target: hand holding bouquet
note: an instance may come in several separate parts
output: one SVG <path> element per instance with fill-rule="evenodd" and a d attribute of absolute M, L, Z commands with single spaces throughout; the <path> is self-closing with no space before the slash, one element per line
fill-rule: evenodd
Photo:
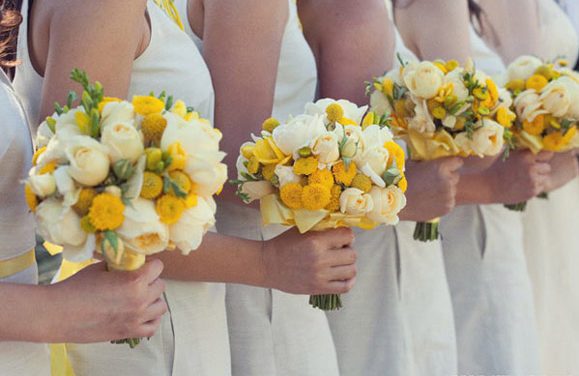
<path fill-rule="evenodd" d="M 297 227 L 301 233 L 323 230 L 345 226 L 372 229 L 382 224 L 398 224 L 398 214 L 407 203 L 404 194 L 407 184 L 404 174 L 405 155 L 402 149 L 393 141 L 391 131 L 382 124 L 375 124 L 372 116 L 363 119 L 366 109 L 344 100 L 323 99 L 306 105 L 306 112 L 281 123 L 274 118 L 264 121 L 262 133 L 241 146 L 237 165 L 239 178 L 235 182 L 238 186 L 238 195 L 247 203 L 260 199 L 262 217 L 264 224 L 279 224 Z M 311 296 L 310 302 L 313 306 L 326 310 L 338 309 L 342 306 L 338 295 Z"/>
<path fill-rule="evenodd" d="M 482 72 L 474 69 L 472 64 L 462 67 L 455 61 L 422 62 L 406 64 L 373 81 L 368 87 L 370 97 L 371 111 L 389 124 L 395 135 L 405 141 L 409 149 L 410 158 L 419 161 L 446 157 L 495 156 L 503 150 L 504 138 L 509 139 L 510 133 L 507 129 L 516 117 L 509 109 L 511 103 L 510 94 L 505 90 L 499 90 L 494 81 Z M 428 241 L 438 239 L 438 218 L 428 223 L 418 223 L 414 235 L 415 240 Z"/>
<path fill-rule="evenodd" d="M 56 113 L 41 124 L 37 138 L 39 149 L 35 154 L 30 175 L 25 184 L 26 197 L 31 209 L 35 214 L 38 232 L 45 240 L 63 247 L 63 255 L 68 261 L 81 262 L 90 259 L 95 251 L 101 254 L 111 270 L 128 271 L 138 269 L 144 264 L 146 256 L 177 247 L 184 255 L 198 248 L 206 231 L 214 225 L 215 203 L 212 196 L 219 192 L 226 179 L 226 166 L 220 162 L 225 154 L 219 150 L 220 133 L 180 100 L 175 101 L 171 96 L 135 96 L 131 102 L 105 97 L 100 83 L 90 84 L 86 74 L 75 69 L 71 78 L 83 85 L 84 90 L 79 107 L 73 107 L 76 94 L 70 93 L 66 107 L 56 105 Z M 134 348 L 139 339 L 128 339 L 128 343 Z"/>

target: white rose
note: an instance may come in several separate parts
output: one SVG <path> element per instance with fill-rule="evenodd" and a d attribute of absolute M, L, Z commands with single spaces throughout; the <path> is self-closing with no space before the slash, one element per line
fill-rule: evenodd
<path fill-rule="evenodd" d="M 170 226 L 170 239 L 185 256 L 197 248 L 201 245 L 203 237 L 209 229 L 215 225 L 215 211 L 213 205 L 201 197 L 199 197 L 197 205 L 194 207 L 186 210 L 178 222 Z"/>
<path fill-rule="evenodd" d="M 75 114 L 81 110 L 78 109 L 74 109 L 60 116 L 52 115 L 56 122 L 55 128 L 56 132 L 53 135 L 46 123 L 43 123 L 43 136 L 39 135 L 41 143 L 45 141 L 47 136 L 51 135 L 46 145 L 47 149 L 38 159 L 37 164 L 41 167 L 50 162 L 54 161 L 60 164 L 66 163 L 67 159 L 65 151 L 77 136 L 81 136 L 82 134 L 76 123 Z"/>
<path fill-rule="evenodd" d="M 373 201 L 371 196 L 356 188 L 348 188 L 342 192 L 340 196 L 340 209 L 342 213 L 350 215 L 359 216 L 363 215 L 373 210 Z"/>
<path fill-rule="evenodd" d="M 403 73 L 403 79 L 410 92 L 416 96 L 423 99 L 429 99 L 435 97 L 443 83 L 444 75 L 440 69 L 430 62 L 425 62 L 410 64 L 406 67 Z"/>
<path fill-rule="evenodd" d="M 134 109 L 131 103 L 124 101 L 120 102 L 111 102 L 106 104 L 103 109 L 102 114 L 102 118 L 101 127 L 103 130 L 109 126 L 121 123 L 125 123 L 132 124 L 135 120 L 135 116 Z"/>
<path fill-rule="evenodd" d="M 125 123 L 117 122 L 102 129 L 101 141 L 103 145 L 107 147 L 111 160 L 114 163 L 120 160 L 127 160 L 132 163 L 136 162 L 144 152 L 144 147 L 142 137 L 135 127 L 130 123 Z"/>
<path fill-rule="evenodd" d="M 526 80 L 531 77 L 534 73 L 543 63 L 540 59 L 532 56 L 527 56 L 525 55 L 518 58 L 509 65 L 507 69 L 507 81 L 520 80 Z"/>
<path fill-rule="evenodd" d="M 467 99 L 469 95 L 469 91 L 464 84 L 463 77 L 464 73 L 464 69 L 458 68 L 447 74 L 444 78 L 444 84 L 452 83 L 454 91 L 453 92 L 454 95 L 457 96 L 458 101 L 463 101 Z"/>
<path fill-rule="evenodd" d="M 241 193 L 245 195 L 248 199 L 247 203 L 254 202 L 252 201 L 258 200 L 266 196 L 275 192 L 275 190 L 273 186 L 270 182 L 266 181 L 250 181 L 243 184 L 241 191 Z"/>
<path fill-rule="evenodd" d="M 472 145 L 472 150 L 479 156 L 494 156 L 501 152 L 504 145 L 504 141 L 503 137 L 504 133 L 504 129 L 501 125 L 490 119 L 483 119 L 482 126 L 475 130 L 473 134 Z"/>
<path fill-rule="evenodd" d="M 393 109 L 386 95 L 380 91 L 374 90 L 370 96 L 370 106 L 371 110 L 375 112 L 378 116 L 382 116 L 393 112 Z"/>
<path fill-rule="evenodd" d="M 169 243 L 169 228 L 161 222 L 159 217 L 155 209 L 155 204 L 151 201 L 138 198 L 131 202 L 131 205 L 126 205 L 124 212 L 125 219 L 122 225 L 117 231 L 118 234 L 124 242 L 126 247 L 135 252 L 147 255 L 158 253 L 166 249 Z"/>
<path fill-rule="evenodd" d="M 552 81 L 543 89 L 540 98 L 544 108 L 546 110 L 556 117 L 562 117 L 566 115 L 570 108 L 573 99 L 571 89 L 576 85 L 573 80 L 567 77 L 562 77 L 562 78 Z"/>
<path fill-rule="evenodd" d="M 221 189 L 227 180 L 227 166 L 222 163 L 216 163 L 214 159 L 204 159 L 200 157 L 196 158 L 189 158 L 185 167 L 185 171 L 189 176 L 194 184 L 193 192 L 198 195 L 205 197 L 210 196 L 221 190 Z"/>
<path fill-rule="evenodd" d="M 383 175 L 386 170 L 388 161 L 390 156 L 388 150 L 383 147 L 379 147 L 377 148 L 371 149 L 364 152 L 364 154 L 356 158 L 355 161 L 358 168 L 361 169 L 366 165 L 370 167 L 371 171 L 379 177 Z"/>
<path fill-rule="evenodd" d="M 310 103 L 306 104 L 305 109 L 305 113 L 309 115 L 316 115 L 325 116 L 327 107 L 333 104 L 337 104 L 340 105 L 344 112 L 343 117 L 352 120 L 358 124 L 360 124 L 369 106 L 360 107 L 350 101 L 341 99 L 337 100 L 326 98 L 318 100 L 314 103 Z"/>
<path fill-rule="evenodd" d="M 388 127 L 381 127 L 378 125 L 370 125 L 364 129 L 362 133 L 363 145 L 364 150 L 376 148 L 382 148 L 385 143 L 393 140 L 393 135 Z"/>
<path fill-rule="evenodd" d="M 166 112 L 163 116 L 167 119 L 167 124 L 161 140 L 161 150 L 167 150 L 172 144 L 179 142 L 182 146 L 189 156 L 202 155 L 208 152 L 213 153 L 219 150 L 219 143 L 222 137 L 222 133 L 215 129 L 207 122 L 200 119 L 195 119 L 188 122 L 176 114 Z"/>
<path fill-rule="evenodd" d="M 275 174 L 278 178 L 280 187 L 290 183 L 299 183 L 301 180 L 301 178 L 293 172 L 293 168 L 288 166 L 277 165 L 275 169 Z"/>
<path fill-rule="evenodd" d="M 406 198 L 401 189 L 393 185 L 386 188 L 381 188 L 373 187 L 370 193 L 374 204 L 372 210 L 366 215 L 373 221 L 390 225 L 396 225 L 399 221 L 398 214 L 406 205 Z"/>
<path fill-rule="evenodd" d="M 37 196 L 43 198 L 52 195 L 56 190 L 56 182 L 54 176 L 51 174 L 45 174 L 41 175 L 36 175 L 30 176 L 27 182 L 33 193 Z"/>
<path fill-rule="evenodd" d="M 532 121 L 534 120 L 536 116 L 547 113 L 542 107 L 542 104 L 537 93 L 533 90 L 526 90 L 517 96 L 514 102 L 516 113 L 519 118 L 523 120 Z"/>
<path fill-rule="evenodd" d="M 310 145 L 311 142 L 321 136 L 327 133 L 322 117 L 318 115 L 300 115 L 289 120 L 289 122 L 280 125 L 273 130 L 273 139 L 275 143 L 285 155 L 293 155 L 297 158 L 297 152 L 302 148 Z"/>
<path fill-rule="evenodd" d="M 338 141 L 337 135 L 333 133 L 327 133 L 317 138 L 311 147 L 313 154 L 318 156 L 319 163 L 330 164 L 338 160 L 340 156 Z"/>
<path fill-rule="evenodd" d="M 88 136 L 74 136 L 71 141 L 65 152 L 70 164 L 69 173 L 72 178 L 81 184 L 88 186 L 96 186 L 105 180 L 109 173 L 109 169 L 110 165 L 109 158 L 104 147 L 100 143 Z"/>

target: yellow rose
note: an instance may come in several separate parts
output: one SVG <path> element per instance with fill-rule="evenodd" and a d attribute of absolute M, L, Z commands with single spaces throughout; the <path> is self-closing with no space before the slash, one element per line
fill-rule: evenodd
<path fill-rule="evenodd" d="M 370 193 L 374 204 L 372 210 L 367 215 L 368 218 L 378 223 L 383 223 L 389 225 L 396 225 L 399 221 L 398 214 L 406 205 L 406 198 L 401 189 L 395 186 L 390 186 L 386 188 L 373 187 Z"/>
<path fill-rule="evenodd" d="M 435 65 L 430 62 L 425 61 L 417 64 L 413 62 L 405 68 L 403 75 L 404 81 L 411 93 L 420 98 L 425 99 L 434 98 L 437 94 L 443 83 L 444 75 Z"/>
<path fill-rule="evenodd" d="M 357 216 L 361 216 L 367 214 L 373 210 L 373 201 L 371 196 L 356 188 L 347 188 L 341 193 L 340 198 L 340 211 L 345 214 Z"/>
<path fill-rule="evenodd" d="M 95 140 L 87 136 L 74 136 L 66 150 L 66 155 L 70 163 L 69 172 L 70 176 L 79 183 L 86 186 L 95 186 L 103 182 L 108 177 L 110 164 L 109 157 L 101 144 Z"/>
<path fill-rule="evenodd" d="M 132 123 L 123 123 L 117 122 L 106 127 L 102 130 L 101 143 L 108 148 L 109 155 L 113 163 L 114 163 L 120 160 L 127 160 L 132 163 L 136 162 L 144 152 L 144 147 L 142 137 Z"/>

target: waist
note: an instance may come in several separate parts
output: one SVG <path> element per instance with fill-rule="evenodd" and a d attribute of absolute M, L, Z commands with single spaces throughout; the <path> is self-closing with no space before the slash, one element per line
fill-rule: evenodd
<path fill-rule="evenodd" d="M 21 272 L 33 266 L 36 262 L 35 253 L 33 249 L 20 255 L 12 258 L 0 261 L 0 279 L 6 278 Z"/>

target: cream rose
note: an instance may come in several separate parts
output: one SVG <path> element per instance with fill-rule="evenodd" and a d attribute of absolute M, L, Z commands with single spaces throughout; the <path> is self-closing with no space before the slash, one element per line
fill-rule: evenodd
<path fill-rule="evenodd" d="M 213 163 L 216 161 L 209 159 L 197 158 L 193 158 L 188 160 L 184 171 L 188 174 L 194 184 L 193 192 L 201 196 L 207 197 L 219 192 L 227 180 L 227 166 L 222 163 Z"/>
<path fill-rule="evenodd" d="M 526 80 L 531 77 L 534 73 L 543 63 L 541 60 L 535 57 L 525 55 L 518 58 L 509 65 L 507 69 L 507 81 L 520 80 Z"/>
<path fill-rule="evenodd" d="M 494 156 L 501 152 L 504 145 L 504 141 L 503 137 L 504 133 L 504 129 L 501 125 L 490 119 L 484 119 L 481 127 L 480 127 L 474 131 L 472 142 L 472 151 L 479 156 Z"/>
<path fill-rule="evenodd" d="M 248 199 L 247 203 L 254 202 L 252 201 L 258 200 L 266 196 L 275 192 L 275 190 L 273 186 L 270 182 L 266 181 L 250 181 L 243 184 L 241 189 L 241 193 L 245 195 Z"/>
<path fill-rule="evenodd" d="M 369 212 L 373 210 L 373 201 L 371 196 L 356 188 L 348 188 L 342 192 L 340 196 L 340 211 L 345 214 L 351 215 L 358 216 L 364 215 Z"/>
<path fill-rule="evenodd" d="M 425 62 L 410 64 L 406 67 L 403 73 L 403 79 L 410 92 L 416 96 L 423 99 L 429 99 L 435 97 L 443 83 L 444 75 L 440 69 L 430 62 Z"/>
<path fill-rule="evenodd" d="M 71 139 L 70 143 L 65 152 L 70 164 L 69 173 L 72 178 L 81 184 L 88 186 L 96 186 L 105 180 L 109 173 L 109 169 L 110 165 L 109 158 L 104 148 L 100 143 L 88 136 L 76 136 Z"/>
<path fill-rule="evenodd" d="M 474 152 L 473 147 L 473 140 L 468 136 L 467 132 L 461 132 L 454 137 L 454 141 L 459 150 L 471 156 Z"/>
<path fill-rule="evenodd" d="M 562 117 L 566 115 L 569 110 L 572 103 L 572 88 L 575 84 L 569 77 L 562 77 L 562 78 L 552 81 L 543 89 L 540 98 L 544 108 L 546 110 L 556 117 Z"/>
<path fill-rule="evenodd" d="M 275 143 L 285 155 L 292 155 L 297 159 L 297 153 L 301 148 L 309 146 L 312 141 L 327 133 L 322 117 L 318 115 L 301 115 L 291 119 L 290 121 L 275 128 L 273 132 L 273 139 Z"/>
<path fill-rule="evenodd" d="M 311 147 L 313 154 L 317 156 L 320 163 L 326 164 L 330 164 L 338 160 L 340 156 L 338 141 L 337 135 L 333 133 L 327 133 L 317 138 Z"/>
<path fill-rule="evenodd" d="M 155 204 L 151 201 L 138 198 L 131 202 L 131 206 L 126 204 L 124 214 L 125 219 L 122 225 L 117 231 L 118 234 L 124 242 L 126 247 L 135 252 L 147 255 L 158 253 L 166 249 L 169 243 L 169 228 L 161 222 L 159 217 L 155 209 Z"/>
<path fill-rule="evenodd" d="M 406 198 L 402 191 L 397 186 L 391 186 L 386 188 L 381 188 L 373 187 L 369 194 L 372 198 L 374 204 L 372 210 L 366 215 L 373 221 L 390 225 L 396 225 L 399 221 L 398 214 L 406 205 Z"/>
<path fill-rule="evenodd" d="M 532 121 L 534 120 L 536 116 L 547 113 L 542 107 L 542 104 L 537 93 L 533 90 L 526 90 L 517 96 L 514 102 L 516 113 L 519 118 L 523 120 Z"/>
<path fill-rule="evenodd" d="M 290 183 L 299 183 L 301 180 L 301 178 L 293 172 L 293 168 L 288 166 L 277 165 L 274 172 L 278 178 L 280 187 Z"/>
<path fill-rule="evenodd" d="M 43 198 L 51 195 L 56 192 L 56 182 L 54 176 L 51 174 L 45 174 L 41 175 L 34 175 L 30 176 L 27 182 L 30 188 L 35 195 Z"/>
<path fill-rule="evenodd" d="M 316 115 L 325 116 L 327 107 L 333 104 L 337 104 L 340 105 L 344 112 L 343 117 L 352 120 L 358 124 L 360 124 L 368 108 L 367 106 L 359 107 L 355 104 L 347 100 L 342 100 L 344 99 L 337 100 L 327 98 L 318 100 L 314 103 L 310 103 L 306 104 L 305 110 L 306 114 L 311 115 Z"/>
<path fill-rule="evenodd" d="M 178 115 L 171 113 L 165 113 L 163 116 L 167 119 L 167 124 L 161 140 L 161 149 L 166 150 L 174 143 L 179 142 L 190 156 L 203 155 L 208 152 L 213 153 L 219 150 L 219 143 L 223 134 L 201 119 L 194 119 L 190 121 L 186 121 Z"/>
<path fill-rule="evenodd" d="M 127 160 L 132 163 L 136 162 L 144 152 L 144 148 L 142 136 L 132 124 L 128 122 L 117 122 L 103 128 L 101 138 L 101 143 L 107 147 L 111 161 L 114 163 L 120 160 Z"/>
<path fill-rule="evenodd" d="M 102 119 L 101 126 L 103 130 L 111 125 L 115 125 L 120 123 L 124 123 L 133 124 L 135 120 L 135 116 L 134 109 L 132 104 L 125 101 L 121 102 L 110 102 L 105 105 L 102 112 Z"/>
<path fill-rule="evenodd" d="M 196 206 L 185 211 L 179 221 L 175 224 L 170 226 L 170 239 L 178 248 L 182 253 L 186 255 L 195 250 L 201 245 L 203 237 L 209 229 L 215 225 L 215 215 L 214 205 L 200 197 Z"/>

